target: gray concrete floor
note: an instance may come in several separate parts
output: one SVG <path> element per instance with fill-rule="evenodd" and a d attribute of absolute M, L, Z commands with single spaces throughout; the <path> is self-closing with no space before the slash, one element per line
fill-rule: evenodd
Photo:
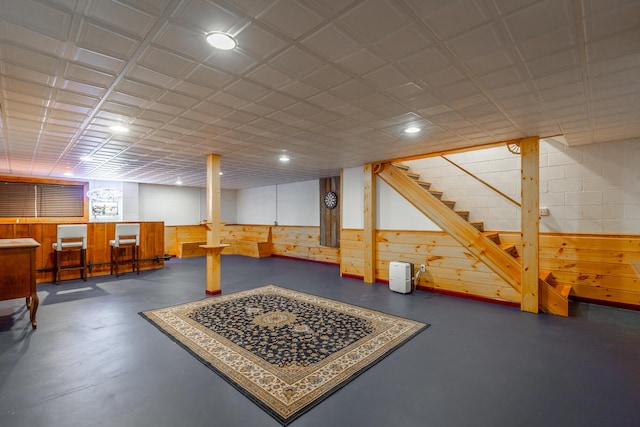
<path fill-rule="evenodd" d="M 330 426 L 631 426 L 640 425 L 640 313 L 588 304 L 577 305 L 571 318 L 523 313 L 514 308 L 422 292 L 405 295 L 391 293 L 386 286 L 339 277 L 338 267 L 280 258 L 255 259 L 225 255 L 222 264 L 223 291 L 227 293 L 272 284 L 287 287 L 425 322 L 433 325 L 291 424 L 295 427 Z M 90 426 L 94 427 L 129 426 L 278 426 L 277 422 L 137 314 L 141 311 L 204 298 L 205 267 L 203 258 L 167 261 L 165 269 L 121 276 L 65 281 L 61 286 L 45 283 L 39 285 L 38 329 L 32 332 L 22 299 L 0 302 L 0 426 Z"/>

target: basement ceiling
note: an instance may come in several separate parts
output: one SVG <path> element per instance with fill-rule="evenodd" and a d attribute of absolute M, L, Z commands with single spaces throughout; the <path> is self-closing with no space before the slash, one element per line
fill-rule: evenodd
<path fill-rule="evenodd" d="M 616 0 L 323 0 L 289 1 L 249 0 L 227 1 L 203 0 L 0 0 L 0 174 L 57 178 L 118 180 L 146 183 L 205 186 L 207 153 L 221 154 L 222 188 L 235 189 L 315 179 L 339 174 L 340 169 L 371 162 L 524 137 L 563 135 L 570 146 L 640 137 L 640 1 Z M 206 33 L 224 31 L 236 38 L 239 47 L 230 51 L 216 50 L 205 42 Z M 127 124 L 130 132 L 120 135 L 109 130 L 112 125 Z M 418 134 L 405 134 L 407 125 L 422 128 Z M 277 160 L 284 153 L 292 159 L 286 165 Z"/>

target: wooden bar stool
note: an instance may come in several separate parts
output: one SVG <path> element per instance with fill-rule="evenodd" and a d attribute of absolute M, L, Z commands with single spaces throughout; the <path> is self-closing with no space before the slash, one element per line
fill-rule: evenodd
<path fill-rule="evenodd" d="M 120 264 L 132 264 L 132 272 L 135 271 L 139 274 L 139 255 L 140 233 L 140 224 L 116 224 L 115 229 L 115 239 L 108 242 L 111 248 L 111 273 L 118 277 Z M 130 248 L 131 256 L 127 259 L 127 253 Z"/>
<path fill-rule="evenodd" d="M 81 277 L 85 282 L 87 279 L 87 262 L 86 258 L 87 240 L 87 224 L 75 224 L 73 225 L 57 225 L 57 231 L 56 242 L 51 245 L 54 251 L 54 280 L 59 286 L 61 281 L 61 275 L 62 271 L 73 270 L 81 270 Z M 63 266 L 62 257 L 62 253 L 73 252 L 78 252 L 80 257 L 79 264 L 69 265 Z"/>

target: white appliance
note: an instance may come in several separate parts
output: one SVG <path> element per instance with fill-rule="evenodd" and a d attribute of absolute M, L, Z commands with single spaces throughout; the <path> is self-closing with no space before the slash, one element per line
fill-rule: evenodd
<path fill-rule="evenodd" d="M 405 262 L 390 262 L 389 267 L 389 286 L 390 290 L 396 292 L 404 294 L 411 293 L 412 289 L 412 264 Z"/>

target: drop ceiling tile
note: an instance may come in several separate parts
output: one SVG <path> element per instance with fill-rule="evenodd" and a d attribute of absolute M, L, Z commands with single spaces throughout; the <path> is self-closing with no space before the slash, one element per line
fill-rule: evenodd
<path fill-rule="evenodd" d="M 153 43 L 164 49 L 177 52 L 192 59 L 197 59 L 208 55 L 212 48 L 208 45 L 202 32 L 196 31 L 190 28 L 186 28 L 171 22 L 167 22 L 156 34 L 153 38 Z"/>
<path fill-rule="evenodd" d="M 188 28 L 192 28 L 197 31 L 201 31 L 204 34 L 214 31 L 227 32 L 240 22 L 244 22 L 244 20 L 230 10 L 225 8 L 221 5 L 204 0 L 183 1 L 172 16 L 173 20 L 182 25 Z"/>
<path fill-rule="evenodd" d="M 101 87 L 108 87 L 116 80 L 116 76 L 112 74 L 99 71 L 88 68 L 76 63 L 68 62 L 63 73 L 63 75 L 66 79 L 73 80 Z"/>
<path fill-rule="evenodd" d="M 508 29 L 514 41 L 518 43 L 526 41 L 567 26 L 571 27 L 572 21 L 572 7 L 570 1 L 562 0 L 544 0 L 512 14 L 504 18 L 504 22 Z"/>
<path fill-rule="evenodd" d="M 437 88 L 450 85 L 461 82 L 465 79 L 465 75 L 455 66 L 446 66 L 441 69 L 429 74 L 422 76 L 419 80 L 431 88 Z"/>
<path fill-rule="evenodd" d="M 61 61 L 55 57 L 48 55 L 39 53 L 20 47 L 9 45 L 3 45 L 3 48 L 0 52 L 3 62 L 7 62 L 23 66 L 45 74 L 55 75 Z"/>
<path fill-rule="evenodd" d="M 66 40 L 68 36 L 72 17 L 70 14 L 55 8 L 30 0 L 4 2 L 5 19 L 14 23 L 59 40 Z"/>
<path fill-rule="evenodd" d="M 162 104 L 166 104 L 184 109 L 188 109 L 198 103 L 199 99 L 197 98 L 185 95 L 172 91 L 168 91 L 158 98 L 158 102 Z"/>
<path fill-rule="evenodd" d="M 185 80 L 203 86 L 214 89 L 218 89 L 233 80 L 235 77 L 221 70 L 201 64 L 199 64 L 193 71 L 186 76 Z"/>
<path fill-rule="evenodd" d="M 393 65 L 388 65 L 363 76 L 362 79 L 373 86 L 381 90 L 389 90 L 392 88 L 408 84 L 412 81 L 403 74 Z"/>
<path fill-rule="evenodd" d="M 61 85 L 61 88 L 67 90 L 74 92 L 80 93 L 86 95 L 98 97 L 102 97 L 106 93 L 106 89 L 104 87 L 100 87 L 93 85 L 75 81 L 69 80 L 64 80 Z"/>
<path fill-rule="evenodd" d="M 256 65 L 255 60 L 240 50 L 234 50 L 232 51 L 219 51 L 215 52 L 205 60 L 205 62 L 217 68 L 219 68 L 236 75 L 241 75 Z"/>
<path fill-rule="evenodd" d="M 323 22 L 324 17 L 319 13 L 299 2 L 289 0 L 280 0 L 262 14 L 260 19 L 276 30 L 284 34 L 293 40 L 299 39 L 302 35 L 307 33 Z"/>
<path fill-rule="evenodd" d="M 140 40 L 121 34 L 87 21 L 82 21 L 79 31 L 77 45 L 82 48 L 109 56 L 122 59 L 129 59 L 140 44 Z"/>
<path fill-rule="evenodd" d="M 327 65 L 320 68 L 316 71 L 301 79 L 302 82 L 311 86 L 319 90 L 327 90 L 336 86 L 350 79 L 349 75 L 341 71 L 336 67 L 329 65 Z"/>
<path fill-rule="evenodd" d="M 286 47 L 287 45 L 286 41 L 276 35 L 271 33 L 266 30 L 255 25 L 250 24 L 242 29 L 235 37 L 238 43 L 239 49 L 245 52 L 252 57 L 261 60 L 272 56 Z"/>
<path fill-rule="evenodd" d="M 299 81 L 294 81 L 291 83 L 286 85 L 279 88 L 280 91 L 295 98 L 301 99 L 305 99 L 309 97 L 313 96 L 321 92 L 320 90 L 316 88 L 306 84 Z"/>
<path fill-rule="evenodd" d="M 480 76 L 497 71 L 504 68 L 514 65 L 514 61 L 508 51 L 497 51 L 484 56 L 475 58 L 472 60 L 467 60 L 465 57 L 465 66 L 476 76 Z"/>
<path fill-rule="evenodd" d="M 450 47 L 457 56 L 465 61 L 485 57 L 500 51 L 504 49 L 505 44 L 502 40 L 499 34 L 499 27 L 492 25 L 484 25 L 447 41 L 446 45 Z"/>
<path fill-rule="evenodd" d="M 601 40 L 587 44 L 587 53 L 589 62 L 595 62 L 611 60 L 621 56 L 629 56 L 633 55 L 635 59 L 640 51 L 640 45 L 637 40 L 640 40 L 640 26 L 620 34 L 617 34 L 607 39 Z"/>
<path fill-rule="evenodd" d="M 307 74 L 319 68 L 323 65 L 323 62 L 317 59 L 296 47 L 292 47 L 274 58 L 270 62 L 271 64 L 280 68 L 282 72 L 293 77 L 299 77 Z"/>
<path fill-rule="evenodd" d="M 59 40 L 18 25 L 2 20 L 2 25 L 0 25 L 0 35 L 4 40 L 9 41 L 13 44 L 19 45 L 24 48 L 28 48 L 34 51 L 51 55 L 59 56 L 65 52 L 67 47 L 66 40 Z"/>
<path fill-rule="evenodd" d="M 155 86 L 161 87 L 165 87 L 170 86 L 174 79 L 167 75 L 157 72 L 154 70 L 138 65 L 134 65 L 131 69 L 126 75 L 131 78 L 141 82 Z"/>
<path fill-rule="evenodd" d="M 329 25 L 320 29 L 303 40 L 301 43 L 326 59 L 336 61 L 355 52 L 360 49 L 359 44 L 347 35 L 336 25 Z"/>
<path fill-rule="evenodd" d="M 264 64 L 246 74 L 246 77 L 257 82 L 266 87 L 269 87 L 273 89 L 277 89 L 285 85 L 293 82 L 292 78 L 272 67 L 266 64 Z"/>
<path fill-rule="evenodd" d="M 580 65 L 579 53 L 577 49 L 570 49 L 552 54 L 545 57 L 526 62 L 526 66 L 534 79 L 572 69 Z"/>
<path fill-rule="evenodd" d="M 172 90 L 192 97 L 200 99 L 205 98 L 209 96 L 215 92 L 213 89 L 199 85 L 184 81 L 181 81 L 171 88 Z"/>
<path fill-rule="evenodd" d="M 115 91 L 110 94 L 108 99 L 113 102 L 120 103 L 134 107 L 142 105 L 148 105 L 147 100 L 144 99 L 137 96 L 132 95 L 125 93 Z"/>
<path fill-rule="evenodd" d="M 122 3 L 116 2 L 95 1 L 90 3 L 86 11 L 87 15 L 105 23 L 113 27 L 123 30 L 127 33 L 143 38 L 147 35 L 157 18 L 152 15 Z"/>
<path fill-rule="evenodd" d="M 168 76 L 177 77 L 184 73 L 187 69 L 193 65 L 193 61 L 187 58 L 157 47 L 149 46 L 142 54 L 139 61 L 139 64 L 147 68 Z"/>
<path fill-rule="evenodd" d="M 518 44 L 517 49 L 526 61 L 545 56 L 561 50 L 572 48 L 577 46 L 577 42 L 575 33 L 575 29 L 563 27 L 556 30 L 545 33 L 541 33 L 540 37 L 532 38 Z"/>
<path fill-rule="evenodd" d="M 384 2 L 372 0 L 368 0 L 363 2 L 340 18 L 340 21 L 347 25 L 369 43 L 375 43 L 384 37 L 385 35 L 397 32 L 411 23 L 410 19 L 406 12 L 393 2 Z"/>
<path fill-rule="evenodd" d="M 420 78 L 424 76 L 438 71 L 450 65 L 449 59 L 442 53 L 440 49 L 434 46 L 399 61 L 404 68 L 415 77 Z"/>
<path fill-rule="evenodd" d="M 479 79 L 481 81 L 485 88 L 493 89 L 506 86 L 511 85 L 524 80 L 524 78 L 518 68 L 513 67 L 511 68 L 503 69 L 503 70 L 489 74 Z"/>
<path fill-rule="evenodd" d="M 486 23 L 490 20 L 491 16 L 487 8 L 482 2 L 474 1 L 455 1 L 449 5 L 433 12 L 423 17 L 424 20 L 433 31 L 438 35 L 440 39 L 444 40 L 463 33 Z"/>
<path fill-rule="evenodd" d="M 355 75 L 360 76 L 376 69 L 385 64 L 385 61 L 368 50 L 366 49 L 362 49 L 336 62 L 342 66 L 345 67 Z"/>
<path fill-rule="evenodd" d="M 5 76 L 12 78 L 18 79 L 37 84 L 50 87 L 53 87 L 56 80 L 55 75 L 45 74 L 34 70 L 11 64 L 5 64 Z"/>

